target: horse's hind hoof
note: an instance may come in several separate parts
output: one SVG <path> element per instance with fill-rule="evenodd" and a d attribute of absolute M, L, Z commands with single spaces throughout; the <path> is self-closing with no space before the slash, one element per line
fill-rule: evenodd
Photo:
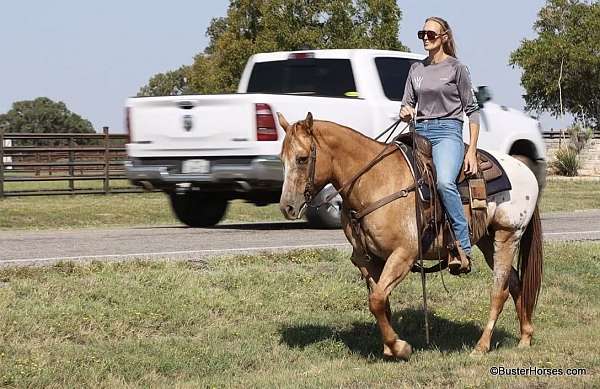
<path fill-rule="evenodd" d="M 402 340 L 396 340 L 393 346 L 389 347 L 390 346 L 384 344 L 384 348 L 383 353 L 385 357 L 404 360 L 404 361 L 408 361 L 412 353 L 412 348 L 409 343 Z"/>
<path fill-rule="evenodd" d="M 531 347 L 531 342 L 529 341 L 521 340 L 518 345 L 517 347 L 520 349 L 529 348 Z"/>
<path fill-rule="evenodd" d="M 483 357 L 486 353 L 486 352 L 481 350 L 475 349 L 468 355 L 472 358 L 479 358 Z"/>

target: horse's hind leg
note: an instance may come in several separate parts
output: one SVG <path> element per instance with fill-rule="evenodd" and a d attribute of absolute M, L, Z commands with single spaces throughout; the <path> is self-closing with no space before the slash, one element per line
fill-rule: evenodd
<path fill-rule="evenodd" d="M 509 295 L 509 281 L 513 278 L 516 273 L 512 266 L 513 261 L 517 254 L 520 235 L 518 231 L 498 230 L 494 234 L 494 242 L 492 243 L 490 236 L 483 237 L 477 244 L 484 254 L 486 261 L 493 271 L 493 283 L 491 293 L 491 302 L 489 320 L 472 354 L 486 353 L 490 348 L 491 338 L 495 325 L 500 314 Z"/>
<path fill-rule="evenodd" d="M 521 338 L 519 343 L 519 347 L 526 347 L 530 346 L 533 333 L 533 326 L 529 317 L 525 309 L 522 309 L 521 286 L 518 273 L 516 269 L 512 266 L 509 281 L 509 291 L 514 301 L 520 325 L 520 334 Z M 493 270 L 494 266 L 494 245 L 492 239 L 488 236 L 484 236 L 477 244 L 482 252 L 489 267 Z"/>
<path fill-rule="evenodd" d="M 383 270 L 378 282 L 370 285 L 371 291 L 369 295 L 369 307 L 376 319 L 382 335 L 384 346 L 384 354 L 398 358 L 408 360 L 412 352 L 412 347 L 406 342 L 398 338 L 391 324 L 391 317 L 389 307 L 389 295 L 397 284 L 402 281 L 409 272 L 413 262 L 410 256 L 401 248 L 397 248 L 386 260 Z"/>

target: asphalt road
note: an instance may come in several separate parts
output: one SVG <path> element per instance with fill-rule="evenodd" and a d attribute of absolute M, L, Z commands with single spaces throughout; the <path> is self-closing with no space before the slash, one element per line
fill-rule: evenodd
<path fill-rule="evenodd" d="M 350 248 L 341 230 L 324 230 L 308 229 L 306 224 L 301 222 L 283 222 L 281 223 L 253 223 L 220 225 L 210 229 L 195 229 L 178 226 L 140 227 L 105 229 L 91 229 L 33 232 L 22 231 L 16 232 L 4 231 L 0 233 L 0 265 L 50 264 L 62 260 L 115 260 L 160 258 L 179 259 L 199 259 L 217 255 L 289 250 L 296 248 Z M 600 240 L 600 210 L 579 212 L 557 213 L 542 215 L 542 221 L 545 240 Z"/>

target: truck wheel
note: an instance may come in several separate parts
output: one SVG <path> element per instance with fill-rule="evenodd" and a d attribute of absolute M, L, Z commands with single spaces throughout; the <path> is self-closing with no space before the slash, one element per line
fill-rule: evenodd
<path fill-rule="evenodd" d="M 337 202 L 334 200 L 330 205 L 324 204 L 318 208 L 312 207 L 308 207 L 306 213 L 306 217 L 311 227 L 332 229 L 341 228 L 341 220 L 340 216 L 341 208 L 341 201 Z"/>
<path fill-rule="evenodd" d="M 190 227 L 210 227 L 215 225 L 222 219 L 226 212 L 228 204 L 227 200 L 218 196 L 218 194 L 209 194 L 197 192 L 176 193 L 170 192 L 169 196 L 172 209 L 176 217 L 183 223 Z"/>

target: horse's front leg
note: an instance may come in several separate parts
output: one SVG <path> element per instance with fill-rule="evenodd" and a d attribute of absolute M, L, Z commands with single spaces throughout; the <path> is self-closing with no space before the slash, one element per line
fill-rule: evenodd
<path fill-rule="evenodd" d="M 385 262 L 379 258 L 370 259 L 361 252 L 354 249 L 351 259 L 353 263 L 360 271 L 363 278 L 365 279 L 369 298 L 379 280 L 384 267 Z M 391 311 L 389 299 L 386 301 L 385 312 L 388 321 L 391 322 Z M 383 354 L 389 357 L 393 356 L 392 350 L 385 344 L 383 346 Z"/>
<path fill-rule="evenodd" d="M 384 345 L 384 354 L 398 358 L 408 360 L 412 352 L 412 348 L 409 343 L 400 339 L 394 330 L 391 323 L 391 313 L 389 309 L 389 295 L 398 283 L 402 281 L 409 272 L 414 259 L 403 248 L 398 248 L 387 258 L 378 281 L 371 284 L 371 292 L 369 295 L 369 307 L 376 319 L 381 332 Z"/>

